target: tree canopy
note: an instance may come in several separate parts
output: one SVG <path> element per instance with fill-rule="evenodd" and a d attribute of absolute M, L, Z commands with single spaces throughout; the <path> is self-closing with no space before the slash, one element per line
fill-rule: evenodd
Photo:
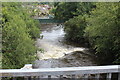
<path fill-rule="evenodd" d="M 67 20 L 71 18 L 74 18 L 72 17 L 76 15 L 75 12 L 77 11 L 77 7 L 78 3 L 76 2 L 70 3 L 72 2 L 62 2 L 60 3 L 55 3 L 55 9 L 54 7 L 53 12 L 54 14 L 56 19 L 63 19 Z"/>
<path fill-rule="evenodd" d="M 3 45 L 2 52 L 2 68 L 20 68 L 24 66 L 24 64 L 31 63 L 34 59 L 35 61 L 36 55 L 35 55 L 36 53 L 36 49 L 34 39 L 38 37 L 39 37 L 39 35 L 40 31 L 38 27 L 39 27 L 38 22 L 34 20 L 29 16 L 31 16 L 29 12 L 30 11 L 23 7 L 22 8 L 22 3 L 2 3 L 2 11 L 3 15 L 2 22 L 2 36 L 3 34 L 2 41 L 2 47 Z"/>
<path fill-rule="evenodd" d="M 116 61 L 120 63 L 118 59 L 119 59 L 118 56 L 120 53 L 120 38 L 119 34 L 120 30 L 119 24 L 120 26 L 120 6 L 119 8 L 120 3 L 96 3 L 97 8 L 92 11 L 91 10 L 91 14 L 87 21 L 88 21 L 88 27 L 86 27 L 85 31 L 85 35 L 88 37 L 91 44 L 96 51 L 96 54 L 99 55 L 100 59 L 105 62 L 107 59 L 107 62 L 111 62 L 113 61 L 117 62 Z M 103 57 L 104 56 L 106 57 Z"/>

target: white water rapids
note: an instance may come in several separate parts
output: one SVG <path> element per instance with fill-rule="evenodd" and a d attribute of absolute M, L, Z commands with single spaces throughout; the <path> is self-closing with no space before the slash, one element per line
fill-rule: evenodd
<path fill-rule="evenodd" d="M 37 41 L 37 45 L 38 47 L 43 49 L 45 51 L 43 52 L 37 51 L 37 55 L 40 60 L 43 59 L 57 58 L 61 58 L 62 57 L 66 54 L 68 54 L 72 52 L 78 51 L 82 51 L 82 52 L 87 48 L 78 47 L 74 47 L 69 45 L 63 44 L 62 45 L 62 41 L 64 38 L 65 33 L 64 32 L 63 27 L 62 25 L 56 26 L 58 25 L 47 25 L 45 26 L 44 27 L 44 28 L 41 34 L 42 36 L 43 34 L 43 39 L 38 39 Z"/>

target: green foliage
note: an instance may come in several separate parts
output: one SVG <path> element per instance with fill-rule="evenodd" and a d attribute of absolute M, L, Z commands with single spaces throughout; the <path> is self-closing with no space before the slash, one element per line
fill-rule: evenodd
<path fill-rule="evenodd" d="M 56 19 L 63 19 L 67 20 L 71 18 L 74 18 L 72 17 L 76 15 L 74 14 L 77 10 L 76 11 L 77 7 L 77 4 L 79 3 L 75 2 L 62 2 L 60 3 L 56 3 L 55 5 L 55 9 L 54 7 L 53 12 L 54 14 Z"/>
<path fill-rule="evenodd" d="M 90 10 L 91 12 L 93 8 L 94 10 L 95 6 L 96 8 L 95 3 L 87 2 L 80 2 L 77 7 L 77 12 L 74 13 L 77 15 L 82 15 L 89 14 L 90 16 Z"/>
<path fill-rule="evenodd" d="M 30 16 L 27 16 L 24 20 L 26 23 L 26 25 L 29 31 L 29 33 L 31 36 L 31 37 L 35 39 L 35 38 L 40 37 L 39 32 L 40 34 L 39 30 L 40 31 L 39 25 L 39 21 L 31 19 Z"/>
<path fill-rule="evenodd" d="M 55 3 L 54 6 L 55 6 L 52 10 L 52 11 L 55 15 L 55 18 L 60 19 L 62 19 L 69 20 L 69 19 L 74 17 L 75 16 L 87 14 L 91 14 L 89 12 L 96 6 L 92 3 L 88 2 L 62 2 L 60 3 Z"/>
<path fill-rule="evenodd" d="M 69 40 L 73 41 L 78 42 L 82 41 L 84 37 L 83 38 L 84 33 L 84 30 L 86 26 L 86 22 L 85 17 L 80 15 L 81 16 L 75 17 L 73 18 L 68 21 L 66 21 L 64 31 L 65 29 L 66 34 L 65 35 L 66 39 Z"/>
<path fill-rule="evenodd" d="M 88 19 L 88 26 L 85 30 L 86 34 L 84 34 L 88 37 L 91 44 L 96 51 L 96 53 L 103 63 L 104 62 L 111 63 L 113 61 L 118 62 L 116 63 L 120 63 L 120 45 L 119 47 L 120 43 L 120 35 L 119 37 L 120 29 L 120 13 L 119 15 L 120 11 L 120 6 L 119 8 L 120 3 L 96 3 L 97 8 L 95 9 L 91 12 L 91 16 Z"/>
<path fill-rule="evenodd" d="M 24 66 L 24 64 L 30 63 L 35 60 L 36 56 L 35 57 L 36 48 L 34 44 L 35 44 L 33 38 L 35 38 L 39 37 L 39 32 L 38 23 L 31 18 L 30 19 L 30 14 L 28 10 L 23 8 L 21 5 L 23 4 L 21 3 L 4 3 L 2 4 L 3 8 L 2 6 L 2 11 L 3 15 L 2 22 L 3 30 L 2 28 L 3 35 L 2 40 L 3 38 L 2 42 L 3 44 L 2 53 L 2 67 L 5 68 L 20 68 Z"/>
<path fill-rule="evenodd" d="M 77 10 L 73 12 L 71 12 L 75 15 L 80 15 L 73 18 L 68 21 L 66 21 L 65 25 L 66 39 L 77 42 L 83 42 L 84 40 L 84 30 L 87 24 L 86 22 L 86 18 L 90 13 L 90 11 L 94 8 L 94 4 L 92 3 L 90 3 L 86 2 L 88 3 L 83 2 L 85 3 L 82 2 L 78 3 L 77 2 L 76 6 L 72 6 Z M 75 3 L 70 3 L 73 5 L 75 5 Z M 72 11 L 67 11 L 70 12 Z M 70 6 L 69 4 L 68 6 Z"/>

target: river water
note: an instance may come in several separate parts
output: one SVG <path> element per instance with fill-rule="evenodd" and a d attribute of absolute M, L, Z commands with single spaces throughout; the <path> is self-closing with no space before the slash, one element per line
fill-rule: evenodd
<path fill-rule="evenodd" d="M 51 24 L 47 25 L 49 24 L 43 24 L 45 25 L 41 25 L 41 29 L 42 33 L 40 35 L 44 36 L 43 37 L 42 39 L 37 39 L 36 46 L 41 49 L 42 47 L 43 51 L 41 52 L 42 51 L 37 51 L 38 60 L 35 61 L 34 68 L 44 68 L 61 67 L 71 67 L 82 66 L 86 66 L 97 65 L 93 58 L 93 56 L 92 56 L 90 51 L 89 48 L 83 47 L 79 47 L 72 44 L 73 45 L 69 44 L 66 44 L 64 38 L 65 33 L 63 27 L 65 26 L 63 25 Z"/>

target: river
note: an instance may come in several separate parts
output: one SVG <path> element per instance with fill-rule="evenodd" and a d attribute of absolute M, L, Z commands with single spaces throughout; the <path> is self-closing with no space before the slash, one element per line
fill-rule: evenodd
<path fill-rule="evenodd" d="M 90 66 L 97 65 L 95 61 L 93 56 L 92 56 L 90 51 L 89 48 L 76 46 L 72 44 L 68 44 L 64 43 L 66 42 L 64 38 L 65 37 L 65 33 L 63 28 L 64 26 L 65 25 L 49 24 L 45 24 L 43 25 L 42 23 L 41 28 L 42 33 L 40 35 L 44 36 L 43 37 L 42 39 L 37 39 L 36 44 L 36 45 L 40 50 L 42 47 L 43 51 L 44 52 L 38 51 L 37 50 L 37 54 L 38 60 L 35 61 L 33 67 L 36 68 L 45 68 L 62 67 L 69 67 L 86 66 Z M 67 43 L 69 43 L 68 41 Z"/>

